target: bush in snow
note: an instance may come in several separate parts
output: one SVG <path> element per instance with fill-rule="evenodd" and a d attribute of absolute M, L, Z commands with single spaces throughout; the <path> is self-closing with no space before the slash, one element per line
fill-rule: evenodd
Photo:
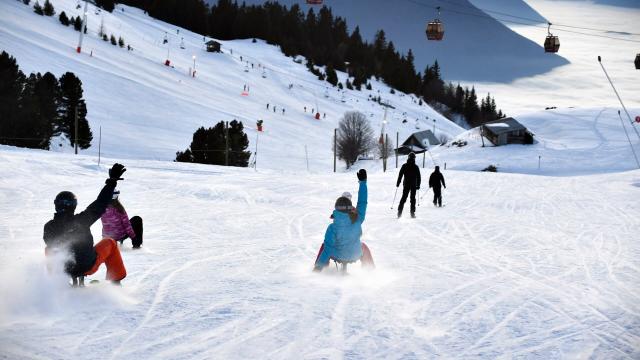
<path fill-rule="evenodd" d="M 112 34 L 110 37 L 110 41 L 112 45 L 117 45 L 117 41 L 114 35 Z"/>
<path fill-rule="evenodd" d="M 43 9 L 42 7 L 37 0 L 36 1 L 34 5 L 34 12 L 39 15 L 44 15 Z"/>
<path fill-rule="evenodd" d="M 247 167 L 251 152 L 246 151 L 249 144 L 248 138 L 244 131 L 242 123 L 234 120 L 229 123 L 227 131 L 225 128 L 225 122 L 221 121 L 213 127 L 206 129 L 203 126 L 195 131 L 190 147 L 183 152 L 177 152 L 175 161 L 207 164 L 216 165 L 225 165 L 226 156 L 225 149 L 225 145 L 228 139 L 229 146 L 228 157 L 228 162 L 229 166 Z"/>
<path fill-rule="evenodd" d="M 373 140 L 373 131 L 365 114 L 355 111 L 350 111 L 345 113 L 339 124 L 337 135 L 337 154 L 339 158 L 345 161 L 347 169 L 355 163 L 359 156 L 367 154 L 374 148 L 375 144 Z"/>
<path fill-rule="evenodd" d="M 74 29 L 77 31 L 81 31 L 82 25 L 82 20 L 79 15 L 78 17 L 72 18 Z"/>
<path fill-rule="evenodd" d="M 105 34 L 102 35 L 102 40 L 105 41 L 109 41 L 109 39 L 107 35 Z"/>
<path fill-rule="evenodd" d="M 494 165 L 489 165 L 489 166 L 482 170 L 482 172 L 498 172 L 498 170 L 496 166 Z"/>
<path fill-rule="evenodd" d="M 22 0 L 22 1 L 25 5 L 29 5 L 30 4 L 30 0 Z"/>
<path fill-rule="evenodd" d="M 45 16 L 52 16 L 56 13 L 55 12 L 53 5 L 48 1 L 50 0 L 45 0 L 43 11 Z"/>
<path fill-rule="evenodd" d="M 120 36 L 118 39 L 118 43 L 119 47 L 123 48 L 125 45 L 125 43 L 122 37 Z"/>
<path fill-rule="evenodd" d="M 59 22 L 65 26 L 69 26 L 70 22 L 70 21 L 65 12 L 63 11 L 62 11 L 59 16 Z"/>

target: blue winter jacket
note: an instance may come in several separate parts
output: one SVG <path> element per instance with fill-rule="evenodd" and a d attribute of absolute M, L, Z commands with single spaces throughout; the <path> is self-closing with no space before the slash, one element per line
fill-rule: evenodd
<path fill-rule="evenodd" d="M 362 224 L 365 219 L 368 195 L 366 181 L 359 181 L 358 201 L 357 203 L 358 219 L 353 224 L 348 214 L 335 210 L 333 212 L 333 223 L 329 225 L 326 231 L 324 242 L 324 249 L 318 260 L 316 265 L 323 266 L 327 265 L 330 259 L 350 262 L 359 260 L 362 256 L 362 251 L 360 239 L 362 232 Z"/>

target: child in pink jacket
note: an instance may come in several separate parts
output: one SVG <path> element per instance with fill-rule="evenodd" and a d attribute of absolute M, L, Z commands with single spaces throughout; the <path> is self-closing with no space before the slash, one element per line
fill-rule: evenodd
<path fill-rule="evenodd" d="M 115 240 L 122 244 L 125 239 L 131 238 L 134 250 L 141 247 L 143 240 L 143 232 L 142 219 L 138 216 L 134 216 L 130 220 L 123 206 L 118 199 L 120 192 L 115 189 L 111 203 L 101 217 L 103 227 L 102 234 L 103 238 L 110 238 Z"/>

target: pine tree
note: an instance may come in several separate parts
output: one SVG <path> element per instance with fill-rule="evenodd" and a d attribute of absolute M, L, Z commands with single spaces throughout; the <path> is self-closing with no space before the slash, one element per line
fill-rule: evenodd
<path fill-rule="evenodd" d="M 15 58 L 11 56 L 3 50 L 0 56 L 0 144 L 20 146 L 17 139 L 19 131 L 18 131 L 22 124 L 20 110 L 20 102 L 26 78 L 22 71 L 20 71 Z"/>
<path fill-rule="evenodd" d="M 70 21 L 65 12 L 63 11 L 62 11 L 59 16 L 59 20 L 61 24 L 65 26 L 69 26 L 70 22 Z"/>
<path fill-rule="evenodd" d="M 118 43 L 119 47 L 123 48 L 125 45 L 124 39 L 120 36 L 118 39 Z"/>
<path fill-rule="evenodd" d="M 56 130 L 62 132 L 70 139 L 71 145 L 75 145 L 75 112 L 77 107 L 78 119 L 78 144 L 81 149 L 86 149 L 90 147 L 93 136 L 88 122 L 86 118 L 87 112 L 85 101 L 83 98 L 82 82 L 72 72 L 67 72 L 60 78 L 61 94 L 61 120 L 60 125 Z"/>
<path fill-rule="evenodd" d="M 206 129 L 202 127 L 196 130 L 189 148 L 183 152 L 176 152 L 176 161 L 181 162 L 190 162 L 217 165 L 224 165 L 226 159 L 225 146 L 227 142 L 227 131 L 225 128 L 225 122 L 221 121 L 213 127 Z M 228 159 L 228 165 L 233 166 L 246 167 L 251 153 L 246 151 L 249 143 L 247 135 L 243 132 L 243 123 L 234 120 L 229 123 L 228 132 L 228 142 L 229 146 Z"/>
<path fill-rule="evenodd" d="M 30 4 L 30 0 L 22 0 L 23 4 L 28 5 Z"/>
<path fill-rule="evenodd" d="M 332 65 L 328 65 L 326 69 L 326 78 L 327 82 L 328 82 L 334 86 L 336 86 L 338 82 L 338 79 L 337 74 Z"/>
<path fill-rule="evenodd" d="M 110 40 L 111 44 L 115 46 L 116 44 L 117 46 L 117 40 L 113 34 L 110 36 Z"/>
<path fill-rule="evenodd" d="M 115 2 L 112 0 L 97 0 L 95 1 L 96 5 L 109 12 L 111 12 L 114 10 L 115 6 Z"/>
<path fill-rule="evenodd" d="M 102 35 L 102 40 L 106 42 L 110 40 L 109 39 L 107 35 L 105 34 Z"/>
<path fill-rule="evenodd" d="M 34 12 L 39 15 L 44 15 L 44 12 L 42 6 L 39 4 L 38 0 L 36 0 L 35 4 L 34 5 Z"/>
<path fill-rule="evenodd" d="M 50 2 L 49 0 L 45 0 L 44 7 L 43 11 L 44 15 L 48 16 L 52 16 L 56 13 L 55 12 L 53 5 Z"/>

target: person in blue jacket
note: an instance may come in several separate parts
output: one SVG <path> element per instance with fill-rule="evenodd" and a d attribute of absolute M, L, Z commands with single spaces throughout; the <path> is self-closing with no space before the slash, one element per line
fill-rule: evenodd
<path fill-rule="evenodd" d="M 365 220 L 367 205 L 367 172 L 362 168 L 357 174 L 359 182 L 359 186 L 357 206 L 353 207 L 350 198 L 343 196 L 339 197 L 336 201 L 332 217 L 333 223 L 329 225 L 326 231 L 324 241 L 315 262 L 314 271 L 320 271 L 328 265 L 331 259 L 344 264 L 361 260 L 363 266 L 374 266 L 372 258 L 368 247 L 359 240 L 362 234 L 362 224 Z M 343 266 L 343 272 L 347 268 Z"/>

